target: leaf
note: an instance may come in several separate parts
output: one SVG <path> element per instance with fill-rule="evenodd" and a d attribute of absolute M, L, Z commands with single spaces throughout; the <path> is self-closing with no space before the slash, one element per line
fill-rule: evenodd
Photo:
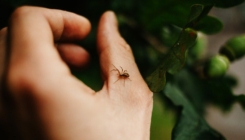
<path fill-rule="evenodd" d="M 188 99 L 198 110 L 197 110 L 199 114 L 203 114 L 205 111 L 206 105 L 209 104 L 215 105 L 224 111 L 229 111 L 234 103 L 238 102 L 239 103 L 240 103 L 242 107 L 245 103 L 243 97 L 238 96 L 233 94 L 232 88 L 237 85 L 237 81 L 234 77 L 226 75 L 225 77 L 218 79 L 206 80 L 202 79 L 195 73 L 191 70 L 186 67 L 185 67 L 176 75 L 175 75 L 174 79 L 179 89 L 185 94 Z"/>
<path fill-rule="evenodd" d="M 193 4 L 191 10 L 196 12 L 190 12 L 193 13 L 189 18 L 189 22 L 187 26 L 188 27 L 190 27 L 194 29 L 202 32 L 206 34 L 214 34 L 221 31 L 223 27 L 223 25 L 221 21 L 214 17 L 208 16 L 207 15 L 211 9 L 212 9 L 213 5 L 208 5 L 204 6 L 199 4 L 195 4 L 194 6 Z"/>
<path fill-rule="evenodd" d="M 188 17 L 190 17 L 190 12 L 191 8 L 190 8 L 194 3 L 184 3 L 180 0 L 173 1 L 169 0 L 164 1 L 160 0 L 157 0 L 153 2 L 152 1 L 148 1 L 141 5 L 141 10 L 140 12 L 142 13 L 139 18 L 140 21 L 143 26 L 146 30 L 153 31 L 158 31 L 160 26 L 167 24 L 172 24 L 182 28 L 184 28 L 187 22 Z M 199 8 L 200 7 L 196 8 L 194 13 L 191 13 L 191 15 L 199 14 L 199 10 L 202 10 Z"/>
<path fill-rule="evenodd" d="M 196 0 L 189 0 L 184 3 L 180 0 L 177 0 L 173 1 L 169 0 L 163 1 L 157 0 L 154 2 L 150 1 L 145 3 L 141 5 L 141 13 L 139 21 L 142 22 L 139 24 L 143 25 L 143 29 L 144 28 L 150 32 L 155 32 L 159 31 L 159 27 L 171 24 L 185 29 L 188 16 L 189 16 L 189 23 L 193 23 L 197 24 L 197 20 L 198 21 L 207 16 L 207 15 L 214 5 L 214 2 L 210 2 L 209 0 L 204 0 L 200 2 Z M 212 32 L 217 32 L 221 30 L 218 30 L 223 26 L 219 27 L 221 22 L 217 22 L 217 25 L 214 26 L 218 28 L 218 29 L 216 29 Z M 199 26 L 199 29 L 202 30 L 202 26 Z M 196 22 L 190 22 L 190 20 L 194 20 Z M 189 12 L 191 9 L 191 17 L 189 13 Z M 193 26 L 187 26 L 194 29 Z M 209 22 L 204 22 L 205 24 Z M 208 25 L 203 25 L 206 26 Z"/>
<path fill-rule="evenodd" d="M 207 96 L 208 102 L 210 102 L 220 107 L 224 110 L 229 110 L 234 102 L 235 99 L 233 93 L 232 89 L 226 81 L 226 79 L 224 78 L 222 79 L 218 79 L 207 81 L 205 83 L 205 91 Z"/>
<path fill-rule="evenodd" d="M 201 116 L 196 112 L 194 107 L 192 105 L 187 99 L 182 92 L 182 91 L 177 88 L 177 87 L 170 84 L 167 84 L 164 90 L 164 94 L 177 106 L 179 106 L 182 108 L 180 116 L 172 132 L 172 139 L 175 140 L 224 140 L 225 138 L 220 134 L 211 128 Z"/>
<path fill-rule="evenodd" d="M 150 89 L 154 92 L 158 92 L 162 90 L 164 88 L 166 81 L 166 72 L 168 72 L 171 74 L 176 74 L 183 66 L 185 62 L 186 56 L 186 52 L 189 47 L 193 45 L 196 39 L 197 35 L 196 31 L 193 30 L 189 28 L 185 28 L 187 29 L 183 29 L 179 38 L 175 44 L 164 58 L 162 62 L 158 67 L 146 80 Z M 189 18 L 186 27 L 195 27 L 195 26 L 200 19 L 201 18 L 206 15 L 211 8 L 213 6 L 205 6 L 196 4 L 191 7 L 191 10 Z"/>
<path fill-rule="evenodd" d="M 200 31 L 206 34 L 214 34 L 221 31 L 223 29 L 223 25 L 221 21 L 218 19 L 214 17 L 210 16 L 207 16 L 205 17 L 199 21 L 199 22 L 195 28 L 195 29 Z"/>
<path fill-rule="evenodd" d="M 176 84 L 174 85 L 178 86 L 179 90 L 180 90 L 184 93 L 186 98 L 188 98 L 189 102 L 191 102 L 192 105 L 195 106 L 196 110 L 199 114 L 204 114 L 205 110 L 206 104 L 205 100 L 207 96 L 206 97 L 205 88 L 203 82 L 203 80 L 201 79 L 194 73 L 187 68 L 183 68 L 178 74 L 174 76 L 174 79 Z M 210 99 L 209 97 L 208 99 Z"/>
<path fill-rule="evenodd" d="M 195 40 L 197 36 L 196 31 L 193 30 L 189 28 L 183 30 L 178 40 L 163 60 L 162 63 L 146 80 L 147 80 L 148 85 L 153 92 L 157 92 L 161 91 L 164 87 L 166 82 L 166 73 L 167 71 L 172 74 L 174 74 L 178 72 L 183 66 L 185 62 L 186 52 L 187 49 L 194 44 Z"/>
<path fill-rule="evenodd" d="M 188 23 L 192 23 L 196 21 L 201 14 L 202 14 L 204 6 L 199 4 L 194 4 L 196 5 L 192 5 L 191 8 L 189 19 Z"/>
<path fill-rule="evenodd" d="M 239 96 L 235 96 L 236 101 L 239 102 L 243 109 L 245 110 L 245 95 L 237 95 Z"/>
<path fill-rule="evenodd" d="M 205 110 L 206 105 L 208 104 L 212 104 L 218 107 L 224 111 L 229 111 L 234 103 L 240 103 L 240 104 L 245 110 L 245 95 L 240 95 L 238 96 L 233 94 L 232 88 L 237 84 L 237 80 L 233 77 L 228 75 L 223 78 L 217 79 L 207 80 L 201 79 L 194 73 L 188 69 L 184 68 L 174 77 L 175 82 L 179 89 L 183 92 L 190 102 L 194 105 L 197 110 L 199 114 L 203 114 Z"/>

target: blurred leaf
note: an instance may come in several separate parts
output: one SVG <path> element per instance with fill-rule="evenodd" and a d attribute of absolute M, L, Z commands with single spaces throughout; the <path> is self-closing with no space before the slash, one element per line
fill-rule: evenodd
<path fill-rule="evenodd" d="M 235 97 L 237 102 L 239 102 L 243 109 L 245 110 L 245 95 L 239 95 Z"/>
<path fill-rule="evenodd" d="M 207 16 L 207 15 L 212 8 L 214 4 L 212 2 L 205 0 L 201 2 L 196 0 L 189 0 L 184 2 L 180 0 L 170 1 L 172 0 L 161 1 L 163 0 L 157 0 L 153 2 L 151 1 L 143 3 L 140 8 L 142 14 L 140 16 L 139 20 L 141 25 L 143 25 L 143 28 L 149 31 L 149 32 L 153 32 L 155 33 L 158 31 L 160 26 L 171 24 L 178 26 L 182 28 L 186 27 L 186 22 L 190 23 L 187 27 L 190 27 L 194 29 L 196 29 L 192 27 L 196 26 L 198 21 Z M 218 28 L 220 26 L 220 22 L 216 22 L 219 24 L 214 26 Z M 200 25 L 198 30 L 203 30 Z M 214 32 L 220 31 L 216 29 Z M 204 25 L 208 22 L 203 22 Z M 191 10 L 191 14 L 189 14 L 190 9 Z M 187 20 L 189 16 L 189 20 L 187 21 Z"/>
<path fill-rule="evenodd" d="M 204 17 L 204 18 L 200 20 L 195 29 L 196 29 L 206 34 L 214 34 L 219 32 L 223 29 L 223 25 L 221 21 L 218 19 L 214 17 L 208 16 Z"/>
<path fill-rule="evenodd" d="M 176 74 L 183 66 L 185 62 L 186 56 L 186 51 L 189 47 L 193 45 L 197 36 L 196 31 L 193 30 L 189 28 L 182 30 L 180 37 L 175 44 L 171 49 L 162 62 L 162 64 L 146 79 L 148 84 L 150 88 L 153 92 L 158 92 L 162 90 L 163 89 L 166 82 L 166 72 L 168 72 L 172 74 Z M 207 14 L 208 12 L 212 7 L 213 6 L 209 6 L 203 7 L 205 6 L 196 4 L 191 7 L 191 11 L 190 14 L 186 27 L 195 27 L 200 18 L 201 18 Z"/>
<path fill-rule="evenodd" d="M 233 93 L 231 85 L 229 84 L 230 78 L 228 77 L 223 77 L 225 78 L 215 79 L 206 81 L 205 80 L 203 84 L 204 84 L 203 90 L 205 91 L 205 98 L 206 102 L 208 102 L 220 107 L 222 110 L 226 111 L 230 110 L 230 109 L 235 101 L 236 101 L 236 98 L 234 94 Z"/>
<path fill-rule="evenodd" d="M 189 28 L 185 29 L 184 29 L 177 42 L 172 48 L 170 51 L 168 58 L 170 60 L 166 60 L 171 62 L 168 62 L 173 64 L 169 64 L 169 67 L 167 69 L 168 72 L 172 74 L 176 74 L 183 66 L 185 62 L 186 56 L 186 52 L 188 48 L 194 44 L 196 39 L 197 35 L 196 31 Z M 163 63 L 162 68 L 166 66 Z"/>
<path fill-rule="evenodd" d="M 190 14 L 189 18 L 188 23 L 192 23 L 194 22 L 195 23 L 199 16 L 202 14 L 204 6 L 203 5 L 195 4 L 196 5 L 192 5 L 191 8 Z M 193 25 L 195 24 L 191 24 Z"/>
<path fill-rule="evenodd" d="M 241 104 L 241 106 L 244 106 L 244 98 L 242 95 L 238 96 L 234 95 L 232 88 L 237 84 L 237 80 L 230 76 L 225 76 L 224 78 L 208 80 L 201 79 L 194 73 L 186 68 L 182 70 L 174 77 L 175 83 L 176 81 L 175 85 L 183 92 L 190 102 L 194 105 L 197 110 L 198 114 L 203 114 L 205 110 L 206 104 L 210 104 L 210 103 L 217 106 L 223 110 L 224 111 L 229 111 L 234 103 L 237 102 Z"/>
<path fill-rule="evenodd" d="M 178 72 L 183 66 L 185 62 L 186 51 L 189 47 L 193 45 L 197 36 L 195 31 L 189 28 L 183 30 L 178 40 L 175 45 L 174 45 L 166 56 L 163 60 L 161 65 L 147 78 L 147 82 L 150 88 L 153 92 L 158 92 L 162 90 L 164 88 L 166 80 L 166 73 L 167 71 L 172 74 L 174 74 Z"/>
<path fill-rule="evenodd" d="M 186 98 L 188 98 L 189 102 L 191 102 L 193 106 L 195 106 L 197 112 L 201 115 L 203 115 L 205 111 L 205 102 L 206 97 L 205 88 L 203 82 L 200 78 L 196 76 L 196 74 L 189 70 L 185 67 L 179 73 L 175 75 L 174 79 L 175 81 L 175 85 L 184 93 Z M 196 86 L 193 86 L 194 85 Z"/>
<path fill-rule="evenodd" d="M 194 3 L 189 3 L 188 1 L 184 3 L 180 0 L 170 1 L 172 0 L 164 0 L 166 1 L 161 0 L 157 0 L 153 1 L 145 1 L 145 2 L 141 4 L 140 11 L 142 13 L 139 17 L 140 24 L 142 24 L 144 29 L 151 32 L 158 32 L 160 26 L 171 24 L 184 28 L 186 24 L 188 21 L 187 20 L 190 14 L 190 8 Z"/>
<path fill-rule="evenodd" d="M 211 128 L 201 116 L 199 116 L 195 109 L 185 96 L 183 95 L 182 91 L 178 89 L 178 88 L 170 84 L 167 84 L 164 90 L 165 95 L 172 100 L 173 103 L 177 106 L 178 106 L 182 107 L 181 114 L 178 121 L 177 122 L 172 133 L 172 139 L 175 140 L 224 140 L 225 138 L 220 134 Z"/>
<path fill-rule="evenodd" d="M 187 26 L 188 27 L 190 27 L 194 29 L 202 32 L 206 34 L 212 34 L 217 33 L 221 31 L 223 27 L 223 25 L 221 21 L 214 17 L 208 16 L 207 15 L 211 9 L 212 9 L 213 5 L 208 5 L 204 6 L 199 4 L 194 4 L 196 5 L 192 5 L 191 10 L 192 11 L 197 11 L 195 12 L 190 12 L 193 13 L 189 18 L 189 22 Z"/>
<path fill-rule="evenodd" d="M 190 10 L 190 7 L 188 7 L 188 8 L 177 5 L 173 5 L 166 9 L 167 10 L 169 11 L 165 11 L 164 9 L 160 9 L 158 12 L 157 10 L 151 11 L 148 13 L 143 13 L 146 14 L 141 16 L 145 16 L 143 18 L 143 22 L 141 23 L 145 24 L 143 28 L 145 28 L 150 31 L 154 31 L 158 29 L 158 27 L 160 27 L 165 24 L 173 24 L 182 28 L 186 25 L 184 24 L 188 21 L 186 20 L 188 17 L 188 10 Z M 150 10 L 149 8 L 148 10 Z M 149 22 L 150 21 L 152 22 Z"/>
<path fill-rule="evenodd" d="M 168 48 L 174 44 L 176 43 L 176 41 L 178 38 L 182 30 L 182 28 L 176 26 L 170 25 L 165 25 L 167 26 L 163 26 L 161 33 L 161 39 L 163 44 L 167 46 L 165 47 L 169 47 Z"/>

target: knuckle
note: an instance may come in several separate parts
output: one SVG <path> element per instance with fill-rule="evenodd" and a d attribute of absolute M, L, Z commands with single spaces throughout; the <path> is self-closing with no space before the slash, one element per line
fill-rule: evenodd
<path fill-rule="evenodd" d="M 31 6 L 19 6 L 21 7 L 17 7 L 13 12 L 10 17 L 10 24 L 11 22 L 15 23 L 15 21 L 23 20 L 24 17 L 25 21 L 27 19 L 30 17 L 38 17 L 42 16 L 43 12 L 42 8 L 43 10 L 44 8 L 35 7 Z"/>
<path fill-rule="evenodd" d="M 14 92 L 19 91 L 21 91 L 25 90 L 27 85 L 29 85 L 29 84 L 34 82 L 35 81 L 31 81 L 28 77 L 29 73 L 28 75 L 27 71 L 23 71 L 25 70 L 19 68 L 19 66 L 10 66 L 7 71 L 6 77 L 5 81 L 6 80 L 7 87 L 12 91 Z"/>
<path fill-rule="evenodd" d="M 32 8 L 29 6 L 21 6 L 17 8 L 16 8 L 12 14 L 11 17 L 11 19 L 14 19 L 19 18 L 19 17 L 27 14 L 31 12 L 30 11 Z"/>
<path fill-rule="evenodd" d="M 19 59 L 19 61 L 12 61 L 11 64 L 10 62 L 6 68 L 5 80 L 7 87 L 11 92 L 15 93 L 32 92 L 37 89 L 38 89 L 39 85 L 38 83 L 41 83 L 42 81 L 40 78 L 40 73 L 35 72 L 35 69 L 31 66 L 23 59 Z M 43 75 L 42 77 L 44 77 Z"/>

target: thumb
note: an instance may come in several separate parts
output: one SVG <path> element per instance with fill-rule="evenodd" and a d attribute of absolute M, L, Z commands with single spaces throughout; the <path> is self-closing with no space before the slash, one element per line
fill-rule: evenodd
<path fill-rule="evenodd" d="M 143 94 L 147 95 L 151 94 L 148 87 L 142 77 L 135 62 L 131 48 L 121 36 L 119 32 L 116 18 L 114 13 L 110 11 L 106 11 L 102 16 L 99 23 L 98 32 L 97 36 L 98 50 L 100 57 L 100 62 L 101 66 L 102 74 L 105 80 L 106 87 L 112 88 L 116 90 L 124 89 L 128 89 L 129 93 L 141 94 L 140 97 Z"/>

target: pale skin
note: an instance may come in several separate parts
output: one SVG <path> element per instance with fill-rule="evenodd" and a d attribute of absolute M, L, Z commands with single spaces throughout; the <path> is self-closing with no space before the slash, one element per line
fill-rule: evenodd
<path fill-rule="evenodd" d="M 68 66 L 81 67 L 88 64 L 89 54 L 82 48 L 70 42 L 84 39 L 89 33 L 91 26 L 89 21 L 84 17 L 72 13 L 58 10 L 24 6 L 15 10 L 12 15 L 8 26 L 0 31 L 0 53 L 5 54 L 6 59 L 1 58 L 0 74 L 3 81 L 3 89 L 1 94 L 9 96 L 15 105 L 10 107 L 2 101 L 1 110 L 1 117 L 8 113 L 9 108 L 14 108 L 15 112 L 7 116 L 7 120 L 12 117 L 17 120 L 14 124 L 18 127 L 9 128 L 11 133 L 16 132 L 13 129 L 21 128 L 21 133 L 26 134 L 32 139 L 36 136 L 41 139 L 37 134 L 31 131 L 36 131 L 37 127 L 31 124 L 42 124 L 39 129 L 43 131 L 40 135 L 44 135 L 45 139 L 58 140 L 149 140 L 152 109 L 153 101 L 151 92 L 140 74 L 136 64 L 130 47 L 120 35 L 115 15 L 112 11 L 108 11 L 103 14 L 100 19 L 97 33 L 97 47 L 104 86 L 100 91 L 96 92 L 72 75 Z M 113 64 L 122 67 L 130 76 L 130 80 L 126 80 L 124 86 L 123 82 L 115 82 L 119 78 L 117 73 L 110 71 L 114 69 Z M 25 125 L 23 129 L 17 124 Z M 10 126 L 6 120 L 7 127 Z M 2 97 L 1 101 L 6 100 Z M 4 66 L 1 62 L 5 62 Z"/>

